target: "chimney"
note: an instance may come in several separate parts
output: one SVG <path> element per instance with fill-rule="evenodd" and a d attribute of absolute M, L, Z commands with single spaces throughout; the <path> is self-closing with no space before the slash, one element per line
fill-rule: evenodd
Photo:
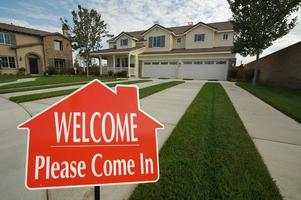
<path fill-rule="evenodd" d="M 69 32 L 69 28 L 68 25 L 64 24 L 62 26 L 62 31 L 64 36 L 69 38 L 70 34 Z"/>

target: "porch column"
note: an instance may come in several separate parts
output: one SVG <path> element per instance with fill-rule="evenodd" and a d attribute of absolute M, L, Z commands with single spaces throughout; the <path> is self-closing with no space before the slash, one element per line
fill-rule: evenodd
<path fill-rule="evenodd" d="M 135 69 L 134 67 L 135 71 L 135 77 L 137 78 L 139 76 L 138 71 L 139 71 L 139 67 L 138 54 L 136 54 L 135 57 Z"/>
<path fill-rule="evenodd" d="M 129 79 L 131 74 L 130 73 L 130 60 L 131 54 L 128 54 L 128 75 Z"/>
<path fill-rule="evenodd" d="M 100 75 L 99 73 L 100 77 L 102 74 L 102 57 L 100 54 L 99 59 L 99 68 L 100 72 L 99 70 Z"/>
<path fill-rule="evenodd" d="M 115 74 L 115 61 L 116 57 L 117 56 L 113 55 L 113 71 Z"/>

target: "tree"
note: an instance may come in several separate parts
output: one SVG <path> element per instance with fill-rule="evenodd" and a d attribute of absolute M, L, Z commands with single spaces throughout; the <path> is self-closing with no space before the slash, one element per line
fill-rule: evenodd
<path fill-rule="evenodd" d="M 273 41 L 284 36 L 296 25 L 297 17 L 294 18 L 290 17 L 292 13 L 298 10 L 300 6 L 300 0 L 228 0 L 232 14 L 234 30 L 236 33 L 234 39 L 234 51 L 241 54 L 243 56 L 256 56 L 256 60 L 254 70 L 254 74 L 252 84 L 256 85 L 260 66 L 259 65 L 259 58 L 262 51 L 272 45 Z"/>
<path fill-rule="evenodd" d="M 72 24 L 69 26 L 67 18 L 61 18 L 61 20 L 63 27 L 67 27 L 70 31 L 70 37 L 72 44 L 73 50 L 79 50 L 79 54 L 83 56 L 85 60 L 86 64 L 86 69 L 87 77 L 90 73 L 88 71 L 90 63 L 91 56 L 91 52 L 98 50 L 102 48 L 101 44 L 102 38 L 107 37 L 111 37 L 107 30 L 107 24 L 102 20 L 101 15 L 97 11 L 93 9 L 89 10 L 78 5 L 78 10 L 72 10 Z"/>

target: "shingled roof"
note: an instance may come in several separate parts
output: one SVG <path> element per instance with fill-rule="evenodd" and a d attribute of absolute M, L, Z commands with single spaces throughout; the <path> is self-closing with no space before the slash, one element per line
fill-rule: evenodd
<path fill-rule="evenodd" d="M 231 22 L 232 21 L 224 21 L 224 22 L 206 23 L 206 25 L 207 25 L 218 30 L 218 31 L 229 30 L 233 30 L 233 26 Z M 191 28 L 197 25 L 197 24 L 193 25 L 180 26 L 170 27 L 165 28 L 170 31 L 177 35 L 183 34 L 184 33 Z M 141 31 L 125 32 L 126 34 L 138 39 L 139 40 L 143 40 L 143 35 L 142 35 L 146 30 L 139 30 Z M 109 41 L 113 40 L 120 35 L 119 33 L 119 35 L 109 40 Z"/>
<path fill-rule="evenodd" d="M 49 32 L 36 29 L 28 28 L 11 24 L 1 23 L 0 24 L 0 30 L 13 32 L 17 33 L 21 33 L 31 35 L 42 37 L 48 36 L 51 35 L 59 35 L 68 39 L 67 37 L 60 33 L 56 32 Z"/>

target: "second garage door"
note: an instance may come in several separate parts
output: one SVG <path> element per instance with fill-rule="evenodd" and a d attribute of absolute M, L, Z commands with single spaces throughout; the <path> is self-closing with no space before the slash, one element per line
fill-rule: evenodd
<path fill-rule="evenodd" d="M 183 78 L 186 79 L 195 79 L 214 80 L 226 80 L 227 76 L 228 66 L 227 61 L 184 61 L 183 64 Z"/>
<path fill-rule="evenodd" d="M 177 69 L 177 62 L 159 61 L 161 62 L 154 61 L 152 62 L 144 62 L 143 68 L 143 72 L 142 76 L 144 77 L 159 78 L 177 78 L 178 74 Z"/>

